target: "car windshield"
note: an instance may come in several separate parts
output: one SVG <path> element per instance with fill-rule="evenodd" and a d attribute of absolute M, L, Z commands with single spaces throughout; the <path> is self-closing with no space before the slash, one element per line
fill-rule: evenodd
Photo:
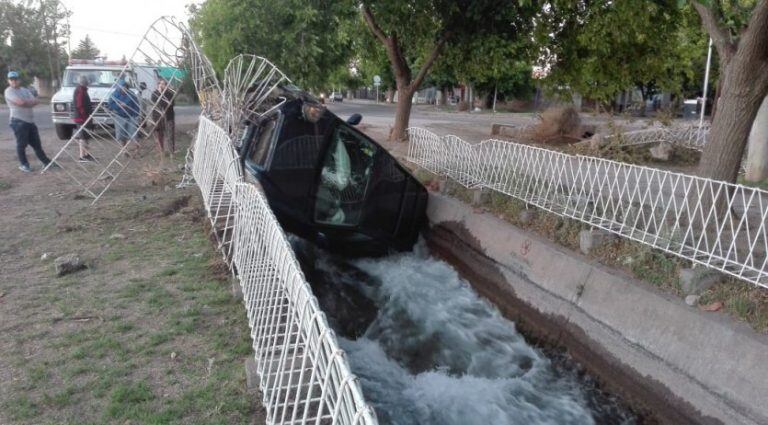
<path fill-rule="evenodd" d="M 72 87 L 77 86 L 80 76 L 84 75 L 88 77 L 90 87 L 103 87 L 107 88 L 113 85 L 121 75 L 121 70 L 89 69 L 67 69 L 64 74 L 64 87 Z M 129 74 L 126 79 L 130 83 L 132 83 L 132 76 Z"/>

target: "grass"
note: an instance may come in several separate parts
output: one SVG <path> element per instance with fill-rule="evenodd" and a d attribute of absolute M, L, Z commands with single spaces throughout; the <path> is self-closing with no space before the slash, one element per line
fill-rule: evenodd
<path fill-rule="evenodd" d="M 768 179 L 757 182 L 751 182 L 746 180 L 743 175 L 742 175 L 738 177 L 737 183 L 741 184 L 746 186 L 753 187 L 764 190 L 768 190 Z"/>
<path fill-rule="evenodd" d="M 0 404 L 9 420 L 24 423 L 252 423 L 256 407 L 255 397 L 245 391 L 243 360 L 251 351 L 249 332 L 241 303 L 230 295 L 228 281 L 216 268 L 218 256 L 201 225 L 190 226 L 181 214 L 153 221 L 151 230 L 123 240 L 110 240 L 108 250 L 89 271 L 51 281 L 59 290 L 44 295 L 60 319 L 48 321 L 51 327 L 62 327 L 45 337 L 48 352 L 25 359 L 23 349 L 13 353 L 10 363 L 23 365 L 23 373 L 19 380 L 9 383 L 12 397 Z M 133 228 L 157 208 L 125 208 L 120 211 L 89 210 L 84 216 L 72 220 L 111 225 L 110 231 L 130 235 L 128 228 Z M 89 243 L 76 232 L 58 233 L 56 237 L 70 237 L 79 244 Z M 26 334 L 16 335 L 21 343 L 33 343 L 40 339 Z M 213 368 L 208 372 L 209 359 L 215 359 Z M 87 317 L 77 322 L 66 318 Z M 104 284 L 118 280 L 117 286 Z"/>

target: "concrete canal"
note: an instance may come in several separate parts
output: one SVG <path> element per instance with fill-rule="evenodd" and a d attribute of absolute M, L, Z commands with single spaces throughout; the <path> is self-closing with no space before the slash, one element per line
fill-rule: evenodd
<path fill-rule="evenodd" d="M 394 255 L 383 258 L 351 261 L 332 256 L 298 239 L 293 239 L 293 245 L 307 277 L 337 333 L 355 374 L 359 376 L 367 399 L 374 405 L 382 424 L 633 424 L 643 422 L 617 399 L 599 390 L 593 379 L 583 373 L 565 355 L 547 352 L 533 346 L 516 330 L 514 323 L 504 318 L 495 307 L 477 295 L 448 263 L 430 256 L 421 242 L 412 253 Z"/>

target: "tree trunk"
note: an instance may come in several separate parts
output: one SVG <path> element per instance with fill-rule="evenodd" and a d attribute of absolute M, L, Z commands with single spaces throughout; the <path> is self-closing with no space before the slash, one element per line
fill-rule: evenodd
<path fill-rule="evenodd" d="M 768 96 L 763 101 L 761 106 L 753 123 L 749 137 L 748 152 L 746 172 L 746 180 L 752 182 L 759 182 L 768 178 Z"/>
<path fill-rule="evenodd" d="M 494 87 L 493 104 L 494 105 L 492 107 L 494 115 L 496 112 L 497 94 L 497 86 Z"/>
<path fill-rule="evenodd" d="M 721 76 L 719 88 L 721 92 L 708 140 L 703 152 L 699 167 L 699 175 L 713 179 L 735 183 L 747 143 L 751 128 L 761 104 L 768 93 L 768 33 L 764 32 L 768 24 L 768 0 L 758 0 L 751 14 L 748 25 L 741 29 L 738 41 L 734 42 L 723 25 L 718 4 L 707 6 L 697 0 L 691 3 L 700 16 L 704 27 L 710 35 L 717 50 L 720 61 Z"/>
<path fill-rule="evenodd" d="M 409 121 L 412 104 L 412 99 L 414 91 L 409 86 L 402 87 L 398 83 L 398 97 L 396 106 L 395 119 L 393 127 L 389 136 L 389 141 L 403 141 L 407 140 L 406 131 L 409 125 Z"/>
<path fill-rule="evenodd" d="M 713 179 L 735 183 L 745 150 L 752 125 L 762 102 L 768 90 L 768 77 L 754 75 L 754 68 L 750 66 L 752 61 L 745 61 L 737 55 L 725 68 L 722 78 L 722 89 L 717 112 L 713 120 L 709 136 L 709 141 L 705 146 L 699 167 L 699 175 Z"/>

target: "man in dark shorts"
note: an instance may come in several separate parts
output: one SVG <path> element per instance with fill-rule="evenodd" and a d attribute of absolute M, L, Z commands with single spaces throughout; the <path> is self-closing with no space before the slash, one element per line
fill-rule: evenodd
<path fill-rule="evenodd" d="M 33 109 L 38 103 L 37 99 L 30 90 L 21 86 L 19 72 L 12 71 L 7 74 L 7 78 L 9 86 L 5 89 L 4 96 L 10 110 L 10 126 L 14 133 L 16 140 L 16 149 L 19 162 L 20 162 L 19 169 L 25 172 L 31 172 L 32 170 L 26 156 L 26 147 L 31 146 L 39 160 L 46 166 L 51 162 L 43 150 L 41 143 L 37 126 L 34 122 Z"/>
<path fill-rule="evenodd" d="M 83 128 L 91 114 L 93 110 L 90 98 L 88 92 L 88 88 L 89 80 L 87 75 L 80 75 L 78 82 L 78 86 L 75 88 L 73 101 L 74 109 L 73 111 L 74 115 L 73 120 L 77 126 L 75 135 L 79 145 L 79 162 L 87 162 L 95 160 L 88 151 L 88 142 L 90 135 L 87 128 Z"/>

